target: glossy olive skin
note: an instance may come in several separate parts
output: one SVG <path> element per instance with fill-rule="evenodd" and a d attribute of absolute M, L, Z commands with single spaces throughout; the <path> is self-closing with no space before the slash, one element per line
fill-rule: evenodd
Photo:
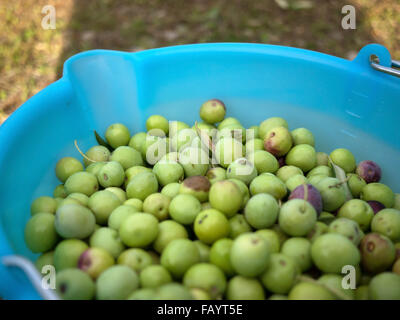
<path fill-rule="evenodd" d="M 95 285 L 91 278 L 84 272 L 78 269 L 70 268 L 71 269 L 66 269 L 57 273 L 56 278 L 56 290 L 58 294 L 62 299 L 67 300 L 91 300 L 95 295 Z"/>
<path fill-rule="evenodd" d="M 136 272 L 131 269 L 127 266 L 115 265 L 102 272 L 97 280 L 96 285 L 96 298 L 99 300 L 120 300 L 125 299 L 135 290 L 139 287 L 139 278 Z"/>
<path fill-rule="evenodd" d="M 56 229 L 54 226 L 55 220 L 55 216 L 50 213 L 38 213 L 31 217 L 26 225 L 25 230 L 25 241 L 29 249 L 33 252 L 38 253 L 42 253 L 50 250 L 54 248 L 59 239 Z"/>
<path fill-rule="evenodd" d="M 229 233 L 229 223 L 225 215 L 219 211 L 214 209 L 209 209 L 203 211 L 198 214 L 194 222 L 194 231 L 198 239 L 202 241 L 207 244 L 211 244 L 220 239 L 226 237 Z"/>
<path fill-rule="evenodd" d="M 145 247 L 152 243 L 156 238 L 159 232 L 158 227 L 158 220 L 152 214 L 146 213 L 133 213 L 123 220 L 119 228 L 119 232 L 122 242 L 126 245 L 130 247 L 136 247 L 138 248 Z"/>
<path fill-rule="evenodd" d="M 342 271 L 342 266 L 349 265 L 355 266 L 359 264 L 361 259 L 360 253 L 355 245 L 346 237 L 340 234 L 332 233 L 328 233 L 317 238 L 312 245 L 311 249 L 311 253 L 314 264 L 322 271 L 326 273 L 335 273 L 340 274 Z"/>
<path fill-rule="evenodd" d="M 254 277 L 260 275 L 269 266 L 270 260 L 270 255 L 269 246 L 266 240 L 261 236 L 255 233 L 245 233 L 236 238 L 232 244 L 230 255 L 230 261 L 232 266 L 236 273 L 246 277 Z"/>
<path fill-rule="evenodd" d="M 58 209 L 55 218 L 55 228 L 60 235 L 65 238 L 69 238 L 84 239 L 92 234 L 95 228 L 95 224 L 96 220 L 92 212 L 87 208 L 80 205 L 74 204 L 68 204 L 63 206 Z"/>
<path fill-rule="evenodd" d="M 191 240 L 187 239 L 175 239 L 168 244 L 163 251 L 161 257 L 161 264 L 176 278 L 181 278 L 190 267 L 195 264 L 200 262 L 200 255 L 198 250 L 195 244 Z"/>
<path fill-rule="evenodd" d="M 130 138 L 130 134 L 129 130 L 125 125 L 118 123 L 109 126 L 106 131 L 105 136 L 106 139 L 110 146 L 115 149 L 121 146 L 125 146 L 128 145 Z"/>
<path fill-rule="evenodd" d="M 372 160 L 356 159 L 351 151 L 343 148 L 320 151 L 318 138 L 308 128 L 290 127 L 285 119 L 277 117 L 268 118 L 253 127 L 244 119 L 230 117 L 225 103 L 216 98 L 198 104 L 201 121 L 170 121 L 163 115 L 148 115 L 145 131 L 133 132 L 123 123 L 112 124 L 103 132 L 106 142 L 96 137 L 99 144 L 86 149 L 81 158 L 64 157 L 54 161 L 56 185 L 49 186 L 54 196 L 36 193 L 26 216 L 24 235 L 27 248 L 38 255 L 35 265 L 39 272 L 45 266 L 54 265 L 57 273 L 56 291 L 62 299 L 133 300 L 326 300 L 341 299 L 362 300 L 371 299 L 400 300 L 400 196 L 381 180 L 383 170 Z M 345 267 L 355 268 L 356 290 L 345 290 L 342 284 Z M 38 180 L 38 191 L 42 190 L 42 183 Z"/>
<path fill-rule="evenodd" d="M 212 124 L 220 122 L 224 119 L 226 112 L 226 108 L 224 103 L 220 100 L 216 99 L 212 99 L 212 100 L 207 101 L 201 106 L 200 111 L 200 116 L 202 120 L 208 123 Z"/>
<path fill-rule="evenodd" d="M 82 163 L 78 160 L 72 157 L 64 157 L 57 162 L 55 170 L 56 175 L 59 180 L 63 183 L 73 174 L 77 172 L 82 171 L 84 170 Z"/>

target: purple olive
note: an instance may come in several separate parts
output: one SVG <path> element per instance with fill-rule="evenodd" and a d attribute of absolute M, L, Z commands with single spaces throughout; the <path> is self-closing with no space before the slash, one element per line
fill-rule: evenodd
<path fill-rule="evenodd" d="M 369 233 L 362 239 L 359 247 L 361 255 L 361 263 L 364 270 L 370 273 L 376 274 L 384 271 L 390 267 L 395 260 L 396 251 L 394 246 L 391 240 L 385 236 L 377 233 Z"/>
<path fill-rule="evenodd" d="M 377 201 L 371 200 L 372 201 L 367 201 L 367 202 L 371 207 L 374 212 L 374 214 L 375 214 L 382 210 L 383 209 L 385 209 L 385 206 L 381 203 Z"/>
<path fill-rule="evenodd" d="M 337 216 L 341 207 L 339 207 L 339 208 L 335 210 L 332 212 L 331 213 L 335 216 Z"/>
<path fill-rule="evenodd" d="M 278 162 L 279 166 L 279 168 L 280 168 L 286 165 L 285 157 L 284 156 L 282 157 L 277 157 Z"/>
<path fill-rule="evenodd" d="M 322 200 L 321 194 L 320 193 L 315 187 L 310 184 L 307 184 L 308 194 L 307 199 L 306 199 L 315 209 L 318 215 L 322 212 L 323 205 Z M 300 185 L 293 190 L 290 195 L 289 200 L 294 199 L 303 199 L 306 197 L 304 196 L 305 190 L 305 185 L 303 184 L 304 185 Z"/>
<path fill-rule="evenodd" d="M 378 164 L 372 161 L 368 160 L 360 162 L 356 170 L 356 173 L 368 183 L 379 182 L 381 178 L 381 169 Z"/>

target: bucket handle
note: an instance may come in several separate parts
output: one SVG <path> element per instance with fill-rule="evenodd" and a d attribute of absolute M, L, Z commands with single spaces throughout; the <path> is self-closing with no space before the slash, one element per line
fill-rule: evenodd
<path fill-rule="evenodd" d="M 43 299 L 48 300 L 59 300 L 58 295 L 53 291 L 55 290 L 47 289 L 43 288 L 42 283 L 42 278 L 40 274 L 33 263 L 25 257 L 18 255 L 11 255 L 7 256 L 3 256 L 1 261 L 5 267 L 16 267 L 22 270 L 30 281 L 32 285 Z"/>
<path fill-rule="evenodd" d="M 387 67 L 379 64 L 379 58 L 375 55 L 370 55 L 370 64 L 372 68 L 378 71 L 400 78 L 400 61 L 392 60 L 391 63 L 391 67 Z"/>

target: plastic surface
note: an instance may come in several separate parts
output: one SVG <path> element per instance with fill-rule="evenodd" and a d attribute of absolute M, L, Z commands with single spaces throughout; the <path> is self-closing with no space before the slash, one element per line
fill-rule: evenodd
<path fill-rule="evenodd" d="M 227 105 L 228 115 L 240 118 L 244 126 L 254 125 L 271 116 L 284 116 L 292 128 L 304 126 L 312 130 L 317 138 L 317 149 L 328 152 L 339 147 L 348 148 L 354 152 L 358 161 L 369 159 L 377 161 L 383 168 L 383 182 L 391 186 L 395 192 L 400 192 L 400 174 L 397 168 L 400 152 L 400 131 L 397 123 L 400 119 L 400 79 L 373 70 L 369 65 L 369 55 L 377 54 L 382 65 L 390 66 L 390 53 L 383 47 L 375 44 L 364 47 L 354 62 L 316 52 L 277 46 L 249 44 L 205 44 L 173 47 L 130 53 L 98 50 L 81 53 L 69 59 L 64 65 L 64 77 L 30 99 L 11 116 L 0 128 L 0 257 L 10 254 L 20 254 L 35 260 L 37 255 L 31 254 L 24 244 L 24 227 L 30 216 L 30 202 L 40 195 L 51 195 L 58 182 L 54 173 L 54 167 L 58 159 L 64 156 L 80 157 L 73 144 L 75 138 L 83 150 L 96 143 L 93 130 L 103 135 L 108 125 L 117 122 L 127 124 L 132 134 L 144 129 L 145 119 L 152 114 L 161 114 L 170 119 L 176 119 L 192 123 L 197 119 L 200 104 L 210 98 L 221 98 Z M 33 299 L 40 298 L 21 271 L 5 268 L 0 262 L 0 296 L 7 299 Z"/>

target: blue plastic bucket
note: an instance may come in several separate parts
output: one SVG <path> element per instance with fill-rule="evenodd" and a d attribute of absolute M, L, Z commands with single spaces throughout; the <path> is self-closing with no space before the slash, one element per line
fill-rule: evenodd
<path fill-rule="evenodd" d="M 37 258 L 24 245 L 24 227 L 30 215 L 30 203 L 38 196 L 51 195 L 58 182 L 53 170 L 58 159 L 64 156 L 80 157 L 73 144 L 76 138 L 84 151 L 95 143 L 93 129 L 103 134 L 108 125 L 115 122 L 125 123 L 133 133 L 144 129 L 145 119 L 152 114 L 161 114 L 172 120 L 180 120 L 192 123 L 197 119 L 200 104 L 209 98 L 219 98 L 226 103 L 229 116 L 238 117 L 245 126 L 254 125 L 271 116 L 281 116 L 287 119 L 291 128 L 303 126 L 312 130 L 316 137 L 317 150 L 328 152 L 341 146 L 353 151 L 358 161 L 369 159 L 379 162 L 383 169 L 383 181 L 400 193 L 400 173 L 397 169 L 400 157 L 400 79 L 372 69 L 370 65 L 370 54 L 378 55 L 381 65 L 391 67 L 390 53 L 380 45 L 369 45 L 363 48 L 355 60 L 351 61 L 307 50 L 258 44 L 206 44 L 171 47 L 132 53 L 98 50 L 86 52 L 74 56 L 65 63 L 63 77 L 31 98 L 0 127 L 0 258 L 18 253 L 31 259 Z M 0 263 L 0 296 L 7 299 L 31 299 L 40 298 L 25 275 L 17 268 L 7 267 Z"/>

